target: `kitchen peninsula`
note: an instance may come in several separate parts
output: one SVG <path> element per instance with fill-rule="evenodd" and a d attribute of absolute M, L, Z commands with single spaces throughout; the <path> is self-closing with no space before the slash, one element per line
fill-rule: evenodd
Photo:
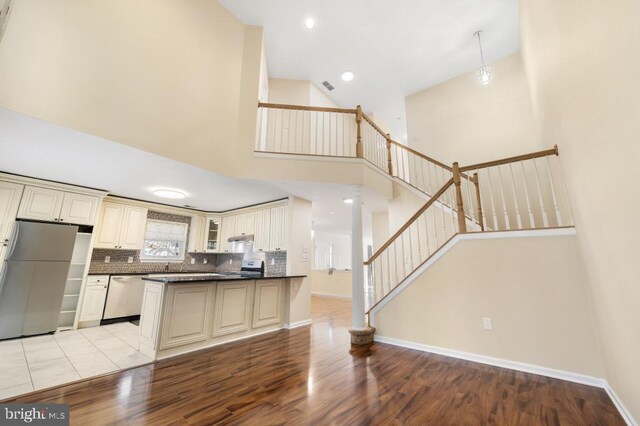
<path fill-rule="evenodd" d="M 145 284 L 139 333 L 140 351 L 153 359 L 159 359 L 285 328 L 291 328 L 310 324 L 310 319 L 301 313 L 308 312 L 307 305 L 310 299 L 304 294 L 299 294 L 304 275 L 255 277 L 219 274 L 214 273 L 155 276 L 144 277 Z"/>

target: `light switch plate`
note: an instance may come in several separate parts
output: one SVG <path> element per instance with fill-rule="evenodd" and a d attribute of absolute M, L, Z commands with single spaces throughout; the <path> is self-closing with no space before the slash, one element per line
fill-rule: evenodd
<path fill-rule="evenodd" d="M 105 256 L 104 264 L 105 263 L 110 263 L 110 256 Z"/>
<path fill-rule="evenodd" d="M 133 263 L 133 256 L 129 256 L 128 258 L 128 262 L 129 264 Z"/>
<path fill-rule="evenodd" d="M 272 266 L 275 265 L 275 260 L 273 257 L 271 260 L 271 264 Z"/>
<path fill-rule="evenodd" d="M 483 318 L 483 328 L 486 330 L 493 330 L 492 318 Z"/>
<path fill-rule="evenodd" d="M 207 264 L 208 263 L 208 259 L 205 258 L 203 261 L 203 264 Z"/>
<path fill-rule="evenodd" d="M 191 258 L 191 261 L 190 262 L 192 265 L 195 264 L 195 258 Z"/>

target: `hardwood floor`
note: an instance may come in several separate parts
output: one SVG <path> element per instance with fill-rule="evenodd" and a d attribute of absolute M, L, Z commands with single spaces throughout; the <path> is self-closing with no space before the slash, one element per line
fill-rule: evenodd
<path fill-rule="evenodd" d="M 335 299 L 313 298 L 313 326 L 277 332 L 174 358 L 138 368 L 31 394 L 4 402 L 57 402 L 70 404 L 72 425 L 132 424 L 175 425 L 246 424 L 255 425 L 278 424 L 373 424 L 466 425 L 489 424 L 530 425 L 624 425 L 623 421 L 605 392 L 601 389 L 382 344 L 350 350 L 348 330 L 350 318 L 350 302 Z"/>

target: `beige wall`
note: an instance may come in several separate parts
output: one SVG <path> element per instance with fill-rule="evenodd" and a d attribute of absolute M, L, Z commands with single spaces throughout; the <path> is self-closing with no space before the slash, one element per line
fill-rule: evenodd
<path fill-rule="evenodd" d="M 388 240 L 391 235 L 389 227 L 390 226 L 389 217 L 389 212 L 388 211 L 384 212 L 374 212 L 372 215 L 372 243 L 374 252 L 384 244 Z"/>
<path fill-rule="evenodd" d="M 307 80 L 297 80 L 289 79 L 269 78 L 269 102 L 274 103 L 278 103 L 309 106 L 332 107 L 340 107 L 335 103 L 330 98 L 311 82 Z"/>
<path fill-rule="evenodd" d="M 603 347 L 607 380 L 636 419 L 640 419 L 640 370 L 637 365 L 640 354 L 640 288 L 639 281 L 640 225 L 636 219 L 640 207 L 640 193 L 637 189 L 635 175 L 640 163 L 640 77 L 640 27 L 637 22 L 640 11 L 640 2 L 633 0 L 606 2 L 594 0 L 556 2 L 549 0 L 522 0 L 521 8 L 522 52 L 530 86 L 534 111 L 544 145 L 559 144 L 580 243 L 588 274 L 588 282 Z"/>
<path fill-rule="evenodd" d="M 352 297 L 352 271 L 335 271 L 330 275 L 327 270 L 315 270 L 311 272 L 311 281 L 312 293 L 318 295 L 338 297 L 348 298 Z"/>
<path fill-rule="evenodd" d="M 289 247 L 287 251 L 287 273 L 291 275 L 304 275 L 306 278 L 292 280 L 289 290 L 289 314 L 288 323 L 293 325 L 297 322 L 311 320 L 311 282 L 310 278 L 313 252 L 311 234 L 312 225 L 311 202 L 297 197 L 291 197 L 288 222 L 292 227 L 288 230 L 289 236 Z"/>
<path fill-rule="evenodd" d="M 445 348 L 599 377 L 604 376 L 589 308 L 587 291 L 584 286 L 584 267 L 574 236 L 462 241 L 383 308 L 374 320 L 378 335 Z M 483 329 L 484 317 L 492 318 L 494 330 L 489 332 Z"/>
<path fill-rule="evenodd" d="M 427 201 L 426 196 L 422 197 L 407 189 L 403 185 L 393 182 L 393 199 L 389 201 L 388 210 L 388 218 L 389 222 L 388 231 L 390 235 L 392 235 L 414 215 Z"/>
<path fill-rule="evenodd" d="M 456 160 L 462 165 L 471 164 L 534 151 L 541 149 L 541 145 L 534 122 L 528 89 L 520 55 L 516 54 L 491 64 L 494 72 L 494 79 L 488 86 L 479 85 L 474 71 L 417 93 L 406 98 L 406 109 L 409 145 L 446 164 L 451 164 Z"/>
<path fill-rule="evenodd" d="M 235 145 L 228 142 L 237 140 L 239 102 L 246 27 L 216 1 L 185 0 L 181 2 L 144 0 L 133 2 L 122 0 L 105 1 L 95 0 L 71 1 L 33 0 L 15 2 L 10 22 L 0 47 L 0 106 L 68 127 L 209 169 L 224 171 L 229 161 L 215 162 L 223 153 L 229 158 L 235 155 Z"/>

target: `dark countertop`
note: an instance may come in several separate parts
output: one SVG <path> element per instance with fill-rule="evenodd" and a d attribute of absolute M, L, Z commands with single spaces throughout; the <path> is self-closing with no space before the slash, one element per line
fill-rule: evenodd
<path fill-rule="evenodd" d="M 160 275 L 183 274 L 203 274 L 208 273 L 215 274 L 215 272 L 209 271 L 181 271 L 183 272 L 175 271 L 166 272 L 162 271 L 151 271 L 149 272 L 90 272 L 86 275 L 91 276 L 106 276 L 125 276 L 148 275 Z"/>
<path fill-rule="evenodd" d="M 142 280 L 147 281 L 171 284 L 191 283 L 198 282 L 209 282 L 213 281 L 217 282 L 222 281 L 228 282 L 229 281 L 266 280 L 273 279 L 305 278 L 307 275 L 283 275 L 273 276 L 255 277 L 235 275 L 222 275 L 213 273 L 208 276 L 188 276 L 166 277 L 143 277 Z"/>

